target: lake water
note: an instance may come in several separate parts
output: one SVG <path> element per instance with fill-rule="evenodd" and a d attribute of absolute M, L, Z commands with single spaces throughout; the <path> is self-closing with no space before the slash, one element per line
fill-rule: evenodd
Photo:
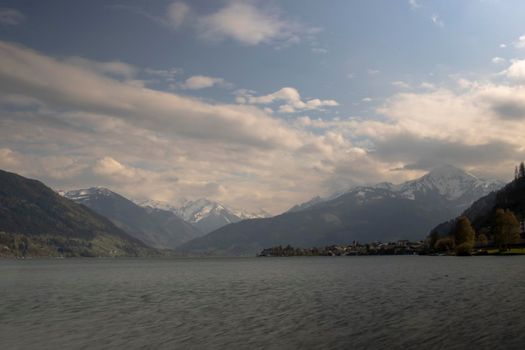
<path fill-rule="evenodd" d="M 0 349 L 453 349 L 525 349 L 525 257 L 453 257 L 381 256 L 375 257 L 221 258 L 187 259 L 92 259 L 0 261 Z"/>

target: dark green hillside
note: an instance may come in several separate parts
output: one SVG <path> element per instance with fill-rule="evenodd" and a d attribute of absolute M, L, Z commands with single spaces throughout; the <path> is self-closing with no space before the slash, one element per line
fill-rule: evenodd
<path fill-rule="evenodd" d="M 520 222 L 525 219 L 525 177 L 515 179 L 500 190 L 483 197 L 476 201 L 467 209 L 461 215 L 466 216 L 471 222 L 473 227 L 478 231 L 485 229 L 491 226 L 495 213 L 497 209 L 507 209 L 513 212 Z M 450 234 L 452 228 L 456 220 L 454 219 L 443 223 L 434 228 L 431 232 L 436 232 L 443 236 Z"/>
<path fill-rule="evenodd" d="M 107 219 L 93 212 L 84 206 L 62 197 L 39 181 L 25 178 L 16 174 L 0 170 L 0 232 L 3 232 L 0 255 L 9 256 L 14 254 L 15 245 L 23 241 L 41 247 L 39 255 L 94 256 L 133 256 L 147 253 L 150 249 L 115 226 Z M 18 250 L 23 255 L 29 253 L 29 249 L 22 242 Z M 11 245 L 9 236 L 14 239 Z M 57 252 L 52 254 L 48 252 Z"/>

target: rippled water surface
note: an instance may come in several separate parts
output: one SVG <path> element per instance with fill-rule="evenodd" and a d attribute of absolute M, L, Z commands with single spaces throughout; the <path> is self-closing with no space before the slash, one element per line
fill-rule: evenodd
<path fill-rule="evenodd" d="M 467 258 L 406 256 L 402 257 L 220 258 L 194 259 L 93 259 L 0 261 L 0 349 L 338 349 L 525 349 L 525 257 L 473 257 Z"/>

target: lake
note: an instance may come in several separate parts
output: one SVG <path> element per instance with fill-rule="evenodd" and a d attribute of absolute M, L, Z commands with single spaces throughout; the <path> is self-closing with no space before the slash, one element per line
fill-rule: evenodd
<path fill-rule="evenodd" d="M 498 257 L 363 256 L 358 257 L 234 258 L 126 259 L 0 260 L 0 349 L 444 349 L 525 349 L 525 256 Z"/>

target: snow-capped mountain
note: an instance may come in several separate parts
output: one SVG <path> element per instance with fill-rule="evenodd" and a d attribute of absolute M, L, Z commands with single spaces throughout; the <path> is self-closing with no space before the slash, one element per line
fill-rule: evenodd
<path fill-rule="evenodd" d="M 167 202 L 148 199 L 142 200 L 138 200 L 132 199 L 133 202 L 141 207 L 159 209 L 169 211 L 176 213 L 179 208 L 184 205 L 188 202 L 186 199 L 183 199 L 176 202 L 178 203 L 169 203 Z"/>
<path fill-rule="evenodd" d="M 262 210 L 256 213 L 251 213 L 239 210 L 235 210 L 220 203 L 206 198 L 202 198 L 192 201 L 184 200 L 182 205 L 178 206 L 164 202 L 154 201 L 136 201 L 137 204 L 145 207 L 158 208 L 171 211 L 203 232 L 208 233 L 228 224 L 237 222 L 248 219 L 259 218 L 264 218 L 272 215 Z"/>
<path fill-rule="evenodd" d="M 101 197 L 111 197 L 114 193 L 107 188 L 99 187 L 90 187 L 92 188 L 74 190 L 68 191 L 61 190 L 57 191 L 61 196 L 65 197 L 74 201 L 78 203 L 85 204 L 91 200 Z"/>
<path fill-rule="evenodd" d="M 393 241 L 401 239 L 424 239 L 430 230 L 441 222 L 458 215 L 474 201 L 492 191 L 500 188 L 503 184 L 496 181 L 485 181 L 452 166 L 440 166 L 421 178 L 396 185 L 384 183 L 373 186 L 362 186 L 354 188 L 329 200 L 316 198 L 309 203 L 303 204 L 302 209 L 289 211 L 281 215 L 266 219 L 256 220 L 247 220 L 226 226 L 207 235 L 188 242 L 177 248 L 182 252 L 193 253 L 206 253 L 234 255 L 253 255 L 263 248 L 289 244 L 295 247 L 315 247 L 348 243 L 354 241 L 367 242 L 378 241 Z"/>
<path fill-rule="evenodd" d="M 482 196 L 490 192 L 500 189 L 504 184 L 503 182 L 491 180 L 484 180 L 477 177 L 451 165 L 444 165 L 435 168 L 427 174 L 418 179 L 406 182 L 396 186 L 394 185 L 390 188 L 405 198 L 414 199 L 418 196 L 425 196 L 433 193 L 438 194 L 451 201 L 463 200 L 469 202 L 464 205 L 468 205 L 473 201 Z"/>
<path fill-rule="evenodd" d="M 438 197 L 447 201 L 454 202 L 454 207 L 465 208 L 477 199 L 504 186 L 504 182 L 493 180 L 487 180 L 481 179 L 458 168 L 450 165 L 442 165 L 433 169 L 428 173 L 420 178 L 395 185 L 391 183 L 385 182 L 370 186 L 361 186 L 355 187 L 343 193 L 338 193 L 326 198 L 322 198 L 318 196 L 304 203 L 292 207 L 289 212 L 300 211 L 331 200 L 343 195 L 349 194 L 354 196 L 362 204 L 372 200 L 378 200 L 382 198 L 402 198 L 411 200 L 422 199 L 430 199 Z"/>
<path fill-rule="evenodd" d="M 58 193 L 67 198 L 84 205 L 101 215 L 106 217 L 118 227 L 133 237 L 152 247 L 163 249 L 169 248 L 171 249 L 187 241 L 202 235 L 202 232 L 170 211 L 149 207 L 141 207 L 124 197 L 106 188 L 98 187 L 68 191 L 58 191 Z"/>

